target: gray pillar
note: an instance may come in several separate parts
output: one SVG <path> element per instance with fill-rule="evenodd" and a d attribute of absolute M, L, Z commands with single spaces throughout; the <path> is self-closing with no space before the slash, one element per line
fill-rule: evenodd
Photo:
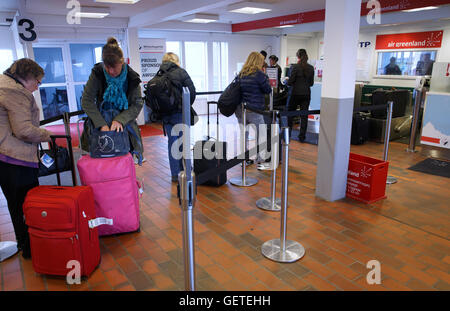
<path fill-rule="evenodd" d="M 360 22 L 361 0 L 326 0 L 326 10 L 324 40 L 324 65 L 322 85 L 322 93 L 318 155 L 316 178 L 316 195 L 328 201 L 335 201 L 345 197 L 350 146 L 350 141 L 356 71 L 357 46 Z"/>

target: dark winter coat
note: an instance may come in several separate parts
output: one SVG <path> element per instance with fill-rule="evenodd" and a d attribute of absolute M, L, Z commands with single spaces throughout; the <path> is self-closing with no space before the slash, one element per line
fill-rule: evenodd
<path fill-rule="evenodd" d="M 130 124 L 136 134 L 139 135 L 140 145 L 134 136 L 130 136 L 130 139 L 133 150 L 143 153 L 142 141 L 136 120 L 143 106 L 142 94 L 140 85 L 141 81 L 138 73 L 135 72 L 131 67 L 127 65 L 127 81 L 128 85 L 126 89 L 126 94 L 128 101 L 128 108 L 115 117 L 114 120 L 120 122 L 123 126 Z M 88 81 L 85 86 L 82 97 L 82 107 L 84 111 L 92 121 L 95 128 L 100 128 L 105 125 L 108 125 L 102 116 L 99 109 L 100 105 L 103 101 L 103 95 L 107 87 L 106 79 L 103 70 L 103 64 L 98 62 L 93 68 Z M 89 138 L 86 130 L 84 130 L 81 139 L 81 146 L 83 150 L 89 151 Z"/>
<path fill-rule="evenodd" d="M 263 71 L 259 70 L 256 73 L 246 76 L 240 78 L 240 82 L 242 98 L 242 102 L 245 102 L 251 108 L 262 110 L 264 110 L 265 106 L 265 94 L 271 94 L 271 88 L 268 77 Z"/>
<path fill-rule="evenodd" d="M 291 95 L 297 95 L 310 96 L 311 92 L 310 87 L 314 85 L 314 67 L 307 63 L 304 69 L 300 63 L 292 65 L 288 82 L 288 85 L 293 87 Z"/>

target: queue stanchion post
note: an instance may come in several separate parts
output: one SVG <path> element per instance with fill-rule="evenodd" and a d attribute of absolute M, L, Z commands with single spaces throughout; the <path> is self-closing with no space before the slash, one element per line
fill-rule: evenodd
<path fill-rule="evenodd" d="M 389 145 L 391 126 L 393 107 L 393 103 L 394 102 L 390 101 L 388 102 L 387 113 L 384 142 L 383 155 L 383 160 L 387 162 L 388 158 Z M 389 184 L 393 184 L 397 182 L 396 178 L 392 176 L 387 176 L 386 183 Z"/>
<path fill-rule="evenodd" d="M 305 249 L 300 243 L 291 240 L 287 240 L 287 218 L 288 196 L 288 174 L 289 162 L 288 164 L 289 156 L 289 129 L 287 126 L 287 121 L 284 117 L 282 132 L 283 142 L 283 152 L 282 159 L 283 157 L 282 178 L 281 219 L 280 238 L 267 241 L 262 246 L 261 251 L 264 256 L 274 261 L 284 263 L 294 262 L 302 258 L 305 254 Z"/>
<path fill-rule="evenodd" d="M 255 185 L 258 181 L 256 178 L 248 177 L 246 175 L 246 157 L 244 157 L 244 159 L 242 163 L 242 176 L 240 177 L 235 177 L 230 179 L 230 184 L 237 186 L 243 187 L 247 187 Z M 248 148 L 247 143 L 247 136 L 246 115 L 246 111 L 245 106 L 246 105 L 242 104 L 242 124 L 241 135 L 243 154 L 246 154 Z"/>
<path fill-rule="evenodd" d="M 281 211 L 281 198 L 276 198 L 276 172 L 279 161 L 278 147 L 278 143 L 276 140 L 274 144 L 273 139 L 278 138 L 279 136 L 278 124 L 276 124 L 276 119 L 277 111 L 273 111 L 273 115 L 271 131 L 272 136 L 271 145 L 271 163 L 269 164 L 272 171 L 271 193 L 271 197 L 264 197 L 256 201 L 256 206 L 261 209 L 268 211 Z"/>
<path fill-rule="evenodd" d="M 417 152 L 417 150 L 415 150 L 415 143 L 417 130 L 419 114 L 423 94 L 421 90 L 417 89 L 415 89 L 415 101 L 413 109 L 413 116 L 410 133 L 410 139 L 409 144 L 406 150 L 408 152 Z"/>
<path fill-rule="evenodd" d="M 196 187 L 195 174 L 192 168 L 190 145 L 190 94 L 188 88 L 184 87 L 183 89 L 182 110 L 184 128 L 183 139 L 183 166 L 184 170 L 179 173 L 178 178 L 178 193 L 179 201 L 182 211 L 182 235 L 184 262 L 185 284 L 185 291 L 195 291 L 195 263 L 194 240 L 194 232 L 193 211 L 195 204 Z"/>
<path fill-rule="evenodd" d="M 260 170 L 271 170 L 271 165 L 268 163 L 260 163 L 262 164 L 258 164 L 257 169 Z M 269 96 L 269 110 L 272 111 L 273 111 L 273 99 L 274 89 L 272 86 L 271 91 L 271 92 Z M 272 118 L 272 124 L 274 124 L 274 120 Z M 271 133 L 268 132 L 269 136 Z M 268 141 L 268 138 L 265 140 Z M 275 117 L 276 118 L 276 114 Z M 276 119 L 275 120 L 276 123 Z M 273 135 L 272 136 L 273 138 Z"/>

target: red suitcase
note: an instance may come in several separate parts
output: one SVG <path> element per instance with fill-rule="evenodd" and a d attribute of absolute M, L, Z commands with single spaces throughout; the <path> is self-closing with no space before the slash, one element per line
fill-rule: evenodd
<path fill-rule="evenodd" d="M 67 187 L 47 186 L 39 186 L 28 191 L 23 207 L 26 223 L 29 227 L 32 261 L 34 269 L 37 273 L 66 276 L 75 267 L 67 264 L 74 259 L 80 263 L 80 276 L 89 276 L 100 263 L 100 253 L 98 233 L 94 219 L 96 218 L 92 188 L 88 186 Z"/>

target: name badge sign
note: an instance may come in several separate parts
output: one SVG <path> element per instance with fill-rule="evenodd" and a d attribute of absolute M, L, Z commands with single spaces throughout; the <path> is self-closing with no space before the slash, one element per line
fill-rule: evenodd
<path fill-rule="evenodd" d="M 276 88 L 278 85 L 278 68 L 266 68 L 266 74 L 267 74 L 269 78 L 269 82 L 271 86 L 272 87 Z"/>

